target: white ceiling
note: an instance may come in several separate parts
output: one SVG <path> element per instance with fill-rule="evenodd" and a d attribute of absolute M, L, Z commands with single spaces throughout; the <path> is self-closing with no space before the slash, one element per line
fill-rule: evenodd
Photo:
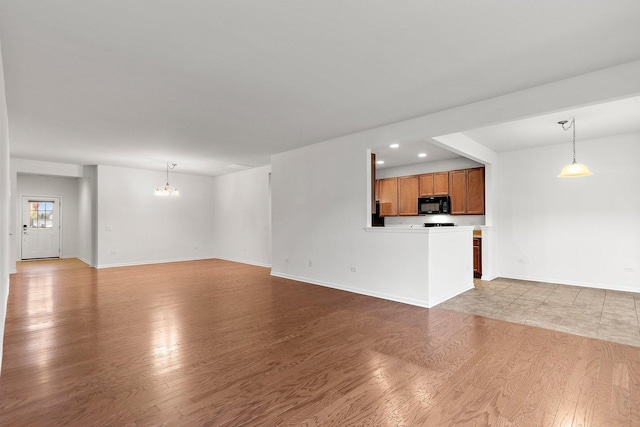
<path fill-rule="evenodd" d="M 613 101 L 533 117 L 461 132 L 466 136 L 496 152 L 511 151 L 539 146 L 559 144 L 570 144 L 572 140 L 572 129 L 565 130 L 557 123 L 562 120 L 570 121 L 575 118 L 577 144 L 581 141 L 631 133 L 640 133 L 640 95 Z M 372 152 L 377 153 L 377 159 L 383 159 L 385 163 L 377 167 L 381 169 L 424 162 L 431 162 L 456 158 L 460 156 L 425 140 L 403 141 L 398 148 L 392 148 L 388 145 L 372 148 Z M 428 157 L 420 159 L 416 156 L 420 152 L 428 153 Z"/>
<path fill-rule="evenodd" d="M 234 172 L 229 164 L 262 165 L 270 163 L 270 155 L 323 140 L 497 96 L 640 59 L 640 2 L 636 0 L 490 0 L 410 1 L 400 2 L 364 0 L 280 1 L 55 0 L 1 0 L 0 5 L 0 29 L 8 108 L 12 157 L 82 164 L 107 164 L 163 170 L 165 161 L 179 163 L 178 171 L 212 175 Z M 468 132 L 489 144 L 491 129 Z M 521 140 L 496 148 L 510 149 Z"/>
<path fill-rule="evenodd" d="M 417 140 L 413 141 L 389 141 L 398 144 L 398 148 L 393 148 L 388 144 L 384 146 L 375 147 L 370 150 L 376 154 L 376 161 L 383 161 L 385 163 L 377 165 L 376 169 L 383 169 L 407 165 L 452 159 L 460 157 L 460 156 L 444 148 L 437 146 L 426 140 Z M 417 155 L 421 153 L 428 154 L 423 159 Z"/>
<path fill-rule="evenodd" d="M 509 151 L 537 146 L 571 143 L 572 139 L 572 130 L 563 131 L 558 122 L 565 119 L 570 122 L 572 117 L 575 118 L 576 141 L 600 138 L 616 135 L 635 133 L 640 133 L 640 96 L 636 96 L 619 100 L 534 117 L 462 132 L 468 137 L 497 152 Z"/>

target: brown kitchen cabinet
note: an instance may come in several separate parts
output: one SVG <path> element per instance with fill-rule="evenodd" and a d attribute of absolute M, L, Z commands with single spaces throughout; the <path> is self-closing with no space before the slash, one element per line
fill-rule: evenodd
<path fill-rule="evenodd" d="M 380 211 L 379 216 L 397 216 L 398 214 L 397 206 L 398 198 L 398 178 L 385 178 L 377 181 L 378 198 Z"/>
<path fill-rule="evenodd" d="M 376 175 L 376 154 L 371 152 L 370 161 L 370 170 L 371 174 L 370 178 L 371 188 L 371 210 L 372 214 L 377 214 L 376 209 L 376 201 L 378 197 L 378 193 Z"/>
<path fill-rule="evenodd" d="M 444 172 L 438 172 L 434 173 L 434 195 L 449 195 L 449 171 Z"/>
<path fill-rule="evenodd" d="M 451 201 L 451 215 L 483 215 L 485 212 L 484 179 L 484 167 L 451 171 L 449 171 L 449 193 Z"/>
<path fill-rule="evenodd" d="M 467 214 L 480 215 L 485 215 L 485 185 L 484 168 L 467 169 Z"/>
<path fill-rule="evenodd" d="M 482 255 L 481 242 L 481 238 L 473 237 L 473 269 L 475 278 L 480 278 L 482 274 Z"/>
<path fill-rule="evenodd" d="M 444 172 L 439 172 L 423 174 L 419 176 L 419 186 L 420 196 L 449 195 L 449 171 Z"/>
<path fill-rule="evenodd" d="M 419 196 L 419 176 L 404 176 L 398 178 L 398 215 L 403 216 L 414 216 L 418 215 L 418 205 L 417 201 Z"/>

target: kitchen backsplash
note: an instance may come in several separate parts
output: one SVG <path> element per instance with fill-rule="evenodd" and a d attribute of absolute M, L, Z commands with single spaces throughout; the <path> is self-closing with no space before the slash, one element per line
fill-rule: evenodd
<path fill-rule="evenodd" d="M 421 225 L 427 222 L 432 223 L 447 223 L 451 222 L 456 225 L 465 226 L 476 226 L 485 224 L 485 215 L 423 215 L 421 216 L 401 216 L 385 217 L 385 226 L 404 225 Z"/>

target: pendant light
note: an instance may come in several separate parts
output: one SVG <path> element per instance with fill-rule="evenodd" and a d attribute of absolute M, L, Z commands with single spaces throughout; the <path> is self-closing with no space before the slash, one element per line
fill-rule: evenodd
<path fill-rule="evenodd" d="M 575 133 L 575 118 L 572 117 L 569 125 L 565 126 L 568 122 L 567 120 L 563 120 L 558 122 L 562 127 L 564 131 L 566 131 L 572 128 L 573 130 L 573 162 L 562 169 L 560 173 L 557 177 L 559 178 L 580 177 L 593 175 L 586 166 L 576 162 L 576 156 Z"/>
<path fill-rule="evenodd" d="M 177 188 L 174 187 L 169 184 L 169 169 L 174 169 L 178 164 L 171 164 L 167 163 L 166 168 L 166 174 L 167 180 L 165 186 L 157 187 L 155 191 L 155 195 L 165 197 L 170 196 L 175 197 L 179 196 L 179 192 Z"/>

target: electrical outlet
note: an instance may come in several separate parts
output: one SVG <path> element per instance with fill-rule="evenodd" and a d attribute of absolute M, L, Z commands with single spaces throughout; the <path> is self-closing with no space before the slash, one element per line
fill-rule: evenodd
<path fill-rule="evenodd" d="M 312 262 L 310 259 L 308 262 L 309 267 L 312 267 Z"/>
<path fill-rule="evenodd" d="M 110 254 L 113 255 L 117 255 L 117 251 L 111 251 Z"/>
<path fill-rule="evenodd" d="M 634 268 L 630 266 L 626 266 L 625 268 L 624 266 L 624 271 L 627 272 L 634 272 L 635 270 Z"/>
<path fill-rule="evenodd" d="M 287 256 L 285 259 L 284 257 L 284 262 L 287 263 L 289 262 L 289 258 Z"/>
<path fill-rule="evenodd" d="M 517 259 L 517 262 L 520 263 L 525 263 L 525 260 L 520 258 L 521 259 Z"/>
<path fill-rule="evenodd" d="M 355 273 L 356 271 L 357 273 L 357 267 L 353 266 L 351 268 L 350 266 L 350 271 Z"/>

